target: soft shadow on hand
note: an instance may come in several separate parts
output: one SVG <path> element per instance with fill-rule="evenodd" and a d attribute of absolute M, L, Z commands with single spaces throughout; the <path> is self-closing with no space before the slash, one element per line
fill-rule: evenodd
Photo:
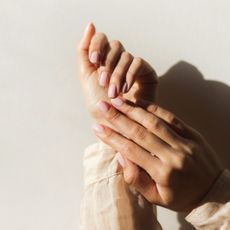
<path fill-rule="evenodd" d="M 181 61 L 170 68 L 164 75 L 160 77 L 160 81 L 158 95 L 158 99 L 159 105 L 171 111 L 176 115 L 201 133 L 216 151 L 225 167 L 230 169 L 230 156 L 229 152 L 230 140 L 230 87 L 223 83 L 217 81 L 205 80 L 202 75 L 196 67 L 186 62 Z M 195 229 L 185 221 L 183 215 L 179 213 L 178 218 L 181 224 L 181 230 Z"/>

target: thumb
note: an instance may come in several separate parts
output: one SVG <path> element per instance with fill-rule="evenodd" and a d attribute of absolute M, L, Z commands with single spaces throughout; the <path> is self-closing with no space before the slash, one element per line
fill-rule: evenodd
<path fill-rule="evenodd" d="M 157 199 L 158 195 L 157 188 L 155 183 L 145 170 L 144 170 L 134 163 L 128 159 L 124 157 L 119 153 L 116 154 L 117 158 L 123 169 L 123 173 L 125 182 L 131 186 L 138 192 L 143 196 L 150 202 L 153 203 L 157 203 Z"/>
<path fill-rule="evenodd" d="M 96 29 L 93 23 L 89 23 L 84 32 L 83 38 L 82 39 L 79 43 L 78 48 L 78 55 L 80 66 L 80 71 L 83 72 L 88 71 L 93 68 L 94 68 L 93 64 L 89 61 L 88 54 L 90 44 L 93 37 L 96 31 Z"/>

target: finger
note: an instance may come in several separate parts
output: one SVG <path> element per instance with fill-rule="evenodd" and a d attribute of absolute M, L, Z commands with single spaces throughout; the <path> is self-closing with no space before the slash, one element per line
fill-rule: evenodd
<path fill-rule="evenodd" d="M 90 44 L 89 51 L 89 59 L 92 64 L 94 64 L 99 65 L 101 61 L 102 63 L 103 57 L 105 54 L 107 44 L 108 46 L 108 41 L 107 36 L 103 33 L 96 33 L 93 37 Z"/>
<path fill-rule="evenodd" d="M 130 53 L 126 52 L 122 52 L 121 56 L 118 63 L 115 68 L 112 74 L 110 81 L 110 85 L 108 91 L 108 95 L 110 98 L 114 98 L 120 94 L 122 90 L 121 88 L 125 80 L 126 74 L 128 70 L 131 63 L 132 63 L 133 57 Z M 124 86 L 124 90 L 126 90 L 126 86 Z"/>
<path fill-rule="evenodd" d="M 96 104 L 101 111 L 100 115 L 104 117 L 104 118 L 112 127 L 113 128 L 123 135 L 134 141 L 136 143 L 154 155 L 158 156 L 160 159 L 169 158 L 169 150 L 170 146 L 158 137 L 136 122 L 132 120 L 117 110 L 112 106 L 111 107 L 108 103 L 101 101 Z"/>
<path fill-rule="evenodd" d="M 119 134 L 113 130 L 105 126 L 99 125 L 97 124 L 92 127 L 95 131 L 96 136 L 100 139 L 105 143 L 109 145 L 115 150 L 120 153 L 126 158 L 130 160 L 147 171 L 152 178 L 154 178 L 158 175 L 158 171 L 162 168 L 162 164 L 159 159 L 156 158 L 152 156 L 145 150 L 130 140 Z"/>
<path fill-rule="evenodd" d="M 139 57 L 135 57 L 133 60 L 132 64 L 131 64 L 127 73 L 126 78 L 127 87 L 126 91 L 127 93 L 137 79 L 143 83 L 153 84 L 157 84 L 158 82 L 157 77 L 154 70 L 153 69 L 146 61 Z"/>
<path fill-rule="evenodd" d="M 101 74 L 100 72 L 99 85 L 100 85 L 104 87 L 108 85 L 109 81 L 109 77 L 110 77 L 114 69 L 117 64 L 121 54 L 124 50 L 124 48 L 120 42 L 116 40 L 114 40 L 109 43 L 109 45 L 108 50 L 106 54 L 103 62 L 103 66 L 100 68 Z"/>
<path fill-rule="evenodd" d="M 157 190 L 156 184 L 148 174 L 147 172 L 134 163 L 128 159 L 124 157 L 123 157 L 121 153 L 118 153 L 115 155 L 123 169 L 124 181 L 138 192 L 142 194 L 149 202 L 156 202 L 156 198 L 158 193 Z"/>
<path fill-rule="evenodd" d="M 142 107 L 146 108 L 146 110 L 155 115 L 164 121 L 177 133 L 182 137 L 186 138 L 190 138 L 193 135 L 192 128 L 191 128 L 187 125 L 180 119 L 171 112 L 151 102 L 144 100 L 139 100 L 139 102 L 138 102 Z"/>
<path fill-rule="evenodd" d="M 121 97 L 117 97 L 117 98 L 111 100 L 113 106 L 115 107 L 124 114 L 125 114 L 131 119 L 137 122 L 143 126 L 147 129 L 165 142 L 170 145 L 174 148 L 177 148 L 184 144 L 184 140 L 176 133 L 162 120 L 158 117 L 154 115 L 154 114 L 144 110 L 143 108 L 135 106 L 130 103 L 125 102 Z"/>
<path fill-rule="evenodd" d="M 78 46 L 78 55 L 80 63 L 81 72 L 90 68 L 92 68 L 92 65 L 90 61 L 89 62 L 88 53 L 91 40 L 95 33 L 95 27 L 93 23 L 90 23 L 86 28 L 84 32 L 84 35 Z"/>

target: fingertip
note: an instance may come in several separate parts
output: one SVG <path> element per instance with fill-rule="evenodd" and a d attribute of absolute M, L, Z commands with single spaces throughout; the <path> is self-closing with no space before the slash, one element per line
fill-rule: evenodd
<path fill-rule="evenodd" d="M 91 32 L 95 33 L 96 28 L 95 27 L 93 23 L 94 22 L 89 22 L 86 27 L 84 31 L 84 37 L 88 37 L 86 36 L 90 33 L 88 32 Z"/>

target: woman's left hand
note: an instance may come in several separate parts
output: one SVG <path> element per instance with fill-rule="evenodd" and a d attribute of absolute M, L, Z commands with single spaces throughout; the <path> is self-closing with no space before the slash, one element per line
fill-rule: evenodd
<path fill-rule="evenodd" d="M 99 99 L 102 100 L 109 101 L 109 98 L 114 98 L 121 94 L 127 99 L 135 103 L 141 100 L 146 99 L 154 101 L 156 90 L 158 83 L 158 79 L 154 69 L 150 65 L 150 64 L 140 57 L 136 57 L 127 51 L 125 49 L 122 43 L 118 40 L 109 40 L 106 34 L 97 32 L 95 27 L 91 22 L 86 30 L 84 35 L 78 46 L 78 58 L 81 81 L 87 104 L 88 109 L 92 117 L 98 121 L 102 122 L 101 118 L 95 108 L 95 105 Z"/>
<path fill-rule="evenodd" d="M 223 169 L 215 153 L 201 135 L 196 131 L 187 125 L 168 111 L 161 108 L 154 104 L 147 105 L 147 111 L 119 97 L 111 100 L 113 106 L 101 100 L 98 104 L 101 116 L 107 120 L 112 128 L 100 125 L 95 125 L 94 128 L 96 134 L 101 140 L 109 145 L 118 152 L 118 159 L 124 170 L 124 177 L 125 181 L 133 186 L 149 201 L 155 204 L 177 211 L 190 211 L 197 206 L 208 191 Z"/>

